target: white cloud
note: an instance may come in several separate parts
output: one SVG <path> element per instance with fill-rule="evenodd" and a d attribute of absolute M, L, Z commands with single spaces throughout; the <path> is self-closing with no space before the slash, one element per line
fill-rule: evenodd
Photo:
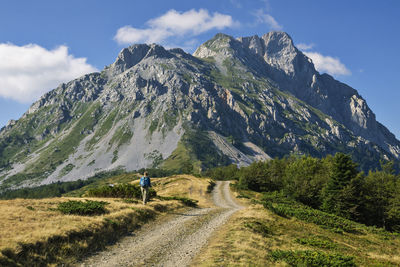
<path fill-rule="evenodd" d="M 262 9 L 260 9 L 255 12 L 256 20 L 257 18 L 257 23 L 264 23 L 268 25 L 272 30 L 282 30 L 283 28 L 283 26 L 278 23 L 274 17 L 273 17 Z"/>
<path fill-rule="evenodd" d="M 147 27 L 143 29 L 131 27 L 130 25 L 119 28 L 114 38 L 119 44 L 126 44 L 142 42 L 149 43 L 159 43 L 164 41 L 168 38 L 175 36 L 179 36 L 180 37 L 186 35 L 194 36 L 203 33 L 212 29 L 220 29 L 237 26 L 239 22 L 235 22 L 230 15 L 227 15 L 216 12 L 211 15 L 207 10 L 203 9 L 197 10 L 193 9 L 181 13 L 173 9 L 158 17 L 150 20 L 146 22 Z"/>
<path fill-rule="evenodd" d="M 316 69 L 320 72 L 325 72 L 332 75 L 350 75 L 351 73 L 349 69 L 347 69 L 345 65 L 337 58 L 336 58 L 329 56 L 325 56 L 317 52 L 303 52 L 307 57 L 311 58 L 313 62 Z"/>
<path fill-rule="evenodd" d="M 311 44 L 299 43 L 300 44 L 296 44 L 296 47 L 300 50 L 304 51 L 312 49 L 315 46 L 312 42 Z"/>
<path fill-rule="evenodd" d="M 29 103 L 37 99 L 46 92 L 54 88 L 61 83 L 78 77 L 87 73 L 96 71 L 96 68 L 87 63 L 85 58 L 76 58 L 72 55 L 68 54 L 68 47 L 64 46 L 60 46 L 52 50 L 48 50 L 36 44 L 31 44 L 23 46 L 19 46 L 9 43 L 0 43 L 0 97 L 12 99 L 24 103 Z"/>

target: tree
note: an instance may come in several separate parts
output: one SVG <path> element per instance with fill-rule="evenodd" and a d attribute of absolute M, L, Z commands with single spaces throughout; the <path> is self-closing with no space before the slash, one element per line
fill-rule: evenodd
<path fill-rule="evenodd" d="M 392 221 L 393 221 L 397 215 L 397 202 L 396 197 L 398 197 L 400 192 L 396 191 L 397 185 L 399 182 L 397 177 L 393 173 L 392 168 L 388 165 L 380 163 L 382 164 L 382 171 L 369 172 L 368 176 L 365 178 L 364 193 L 365 208 L 364 217 L 365 223 L 371 225 L 375 225 L 387 228 L 389 228 L 388 219 L 389 213 Z"/>
<path fill-rule="evenodd" d="M 353 162 L 350 156 L 342 153 L 336 153 L 332 160 L 332 166 L 331 175 L 329 180 L 326 186 L 323 191 L 323 199 L 322 208 L 324 211 L 348 218 L 348 208 L 357 203 L 351 203 L 353 196 L 351 196 L 353 190 L 347 188 L 351 183 L 352 179 L 356 178 L 358 173 L 357 168 L 357 164 Z"/>
<path fill-rule="evenodd" d="M 393 188 L 393 194 L 392 196 L 389 200 L 387 211 L 385 214 L 387 218 L 385 227 L 389 230 L 400 232 L 400 181 L 398 176 L 396 180 L 396 184 Z"/>
<path fill-rule="evenodd" d="M 283 179 L 287 162 L 285 159 L 275 159 L 264 162 L 254 162 L 249 166 L 240 170 L 239 179 L 239 187 L 261 192 L 281 190 L 283 187 Z"/>
<path fill-rule="evenodd" d="M 288 164 L 285 174 L 285 189 L 286 193 L 295 199 L 307 205 L 317 208 L 321 205 L 321 192 L 326 183 L 329 178 L 329 171 L 324 165 L 322 160 L 308 156 L 304 156 L 294 160 Z"/>

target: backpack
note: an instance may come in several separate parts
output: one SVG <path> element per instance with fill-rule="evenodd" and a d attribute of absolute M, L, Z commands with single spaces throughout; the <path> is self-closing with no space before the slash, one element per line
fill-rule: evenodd
<path fill-rule="evenodd" d="M 140 182 L 140 186 L 143 187 L 150 187 L 150 178 L 148 177 L 141 177 Z"/>

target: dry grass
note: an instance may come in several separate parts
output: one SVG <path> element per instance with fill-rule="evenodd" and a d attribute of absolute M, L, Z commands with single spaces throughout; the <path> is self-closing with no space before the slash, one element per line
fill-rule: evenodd
<path fill-rule="evenodd" d="M 0 252 L 0 265 L 4 264 L 5 254 L 12 258 L 27 254 L 24 250 L 41 249 L 47 255 L 47 251 L 64 250 L 76 253 L 83 253 L 75 257 L 82 256 L 89 251 L 94 239 L 102 244 L 96 244 L 97 249 L 104 247 L 109 240 L 105 237 L 108 235 L 115 239 L 127 232 L 136 228 L 162 212 L 184 208 L 180 201 L 162 201 L 155 199 L 151 201 L 145 206 L 133 203 L 127 203 L 120 199 L 102 198 L 78 198 L 64 197 L 62 198 L 0 200 Z M 177 196 L 186 197 L 198 200 L 200 206 L 211 205 L 206 189 L 208 184 L 208 179 L 201 179 L 188 175 L 180 175 L 166 178 L 152 178 L 153 185 L 159 195 L 164 196 Z M 87 199 L 109 202 L 106 206 L 108 213 L 103 215 L 92 216 L 65 215 L 56 210 L 58 203 L 70 200 L 83 200 Z M 60 255 L 54 255 L 59 258 L 48 262 L 70 262 L 75 259 L 63 260 Z M 38 251 L 32 251 L 35 255 L 45 261 Z M 100 235 L 100 237 L 93 237 L 91 241 L 87 239 L 88 235 Z M 21 260 L 26 265 L 27 259 Z M 137 183 L 137 179 L 131 183 Z M 103 241 L 101 235 L 105 236 Z"/>
<path fill-rule="evenodd" d="M 261 234 L 254 232 L 245 226 L 245 222 L 260 221 L 267 222 L 271 220 L 271 217 L 266 213 L 261 211 L 262 207 L 247 207 L 233 215 L 228 222 L 210 241 L 207 247 L 197 256 L 191 266 L 271 266 L 272 262 L 268 260 L 268 256 L 270 247 L 274 241 L 273 239 L 263 237 Z M 270 242 L 264 242 L 268 240 Z"/>
<path fill-rule="evenodd" d="M 190 175 L 174 175 L 174 176 L 162 178 L 151 178 L 152 186 L 157 191 L 157 195 L 164 196 L 173 196 L 184 197 L 192 199 L 197 200 L 199 207 L 209 207 L 213 205 L 210 197 L 208 193 L 206 192 L 210 179 L 204 178 L 198 178 L 194 176 Z M 137 180 L 130 183 L 136 184 L 140 182 Z"/>
<path fill-rule="evenodd" d="M 27 199 L 5 200 L 0 201 L 0 212 L 2 216 L 0 220 L 0 250 L 6 248 L 17 249 L 20 243 L 26 244 L 44 241 L 53 236 L 62 236 L 74 231 L 80 231 L 84 229 L 93 229 L 102 227 L 106 219 L 114 220 L 135 214 L 138 209 L 144 209 L 143 205 L 137 204 L 127 204 L 117 199 L 93 198 L 51 198 L 47 199 L 37 199 L 39 200 Z M 58 203 L 68 201 L 69 199 L 78 200 L 90 199 L 91 200 L 105 201 L 111 203 L 105 207 L 109 213 L 104 215 L 94 216 L 65 215 L 56 210 Z M 145 209 L 154 210 L 154 206 L 158 204 L 168 205 L 171 209 L 178 207 L 178 203 L 175 201 L 162 202 L 158 201 L 152 201 Z"/>
<path fill-rule="evenodd" d="M 286 266 L 285 262 L 274 262 L 269 255 L 272 250 L 318 250 L 327 253 L 337 253 L 354 257 L 357 266 L 400 266 L 400 238 L 395 236 L 384 236 L 370 233 L 357 235 L 348 233 L 340 234 L 329 231 L 311 223 L 307 223 L 293 218 L 289 219 L 283 218 L 274 214 L 260 205 L 245 199 L 239 199 L 246 208 L 233 215 L 223 229 L 216 234 L 193 262 L 193 266 Z M 314 238 L 328 240 L 337 246 L 332 249 L 317 248 L 299 244 L 294 240 L 298 238 Z M 268 233 L 257 232 L 251 227 L 255 222 L 265 224 Z M 256 199 L 260 196 L 253 193 L 251 198 Z"/>

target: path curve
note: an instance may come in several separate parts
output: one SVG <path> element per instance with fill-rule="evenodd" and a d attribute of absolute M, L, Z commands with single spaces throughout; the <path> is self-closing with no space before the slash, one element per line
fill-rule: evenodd
<path fill-rule="evenodd" d="M 217 181 L 213 193 L 213 200 L 215 207 L 211 208 L 200 208 L 192 209 L 183 214 L 177 214 L 172 218 L 160 224 L 154 224 L 150 223 L 144 226 L 139 231 L 134 232 L 132 236 L 127 236 L 109 249 L 100 252 L 88 258 L 76 266 L 94 266 L 98 267 L 121 266 L 188 266 L 199 251 L 207 242 L 213 232 L 226 222 L 231 215 L 243 207 L 239 205 L 232 199 L 228 181 Z"/>

